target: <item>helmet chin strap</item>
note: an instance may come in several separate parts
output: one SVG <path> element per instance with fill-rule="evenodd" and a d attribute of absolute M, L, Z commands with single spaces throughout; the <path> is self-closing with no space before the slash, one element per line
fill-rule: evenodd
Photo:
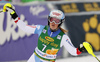
<path fill-rule="evenodd" d="M 59 28 L 59 27 L 56 29 L 52 29 L 50 28 L 51 31 L 54 32 L 58 30 Z"/>

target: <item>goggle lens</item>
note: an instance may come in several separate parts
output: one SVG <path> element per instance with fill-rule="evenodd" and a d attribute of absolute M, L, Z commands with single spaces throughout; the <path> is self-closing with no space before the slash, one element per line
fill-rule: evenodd
<path fill-rule="evenodd" d="M 53 23 L 51 22 L 55 22 L 55 24 L 60 24 L 61 23 L 59 19 L 51 17 L 49 21 L 49 22 Z"/>

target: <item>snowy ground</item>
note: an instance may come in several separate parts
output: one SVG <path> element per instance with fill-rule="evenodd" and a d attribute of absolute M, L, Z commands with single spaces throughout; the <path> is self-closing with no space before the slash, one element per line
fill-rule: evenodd
<path fill-rule="evenodd" d="M 79 56 L 72 57 L 62 58 L 61 60 L 61 58 L 56 60 L 56 62 L 100 62 L 98 60 L 91 55 L 87 53 L 85 54 L 83 54 Z M 22 60 L 24 61 L 5 61 L 8 62 L 27 62 L 27 60 Z M 97 53 L 96 54 L 97 57 L 100 61 L 100 52 L 99 52 Z M 84 55 L 84 56 L 83 57 L 83 55 Z"/>
<path fill-rule="evenodd" d="M 100 61 L 96 61 L 98 60 L 94 58 L 93 56 L 89 55 L 89 56 L 77 57 L 70 57 L 62 59 L 57 59 L 56 62 L 98 62 Z M 28 62 L 26 61 L 9 61 L 10 62 Z M 97 54 L 98 59 L 99 59 L 100 59 L 100 55 L 98 56 Z M 7 61 L 7 62 L 8 62 L 8 61 Z"/>
<path fill-rule="evenodd" d="M 56 60 L 56 62 L 99 62 L 97 59 L 90 55 L 86 56 L 80 57 L 72 57 L 61 59 Z M 98 59 L 100 59 L 100 55 L 98 56 L 97 54 Z"/>

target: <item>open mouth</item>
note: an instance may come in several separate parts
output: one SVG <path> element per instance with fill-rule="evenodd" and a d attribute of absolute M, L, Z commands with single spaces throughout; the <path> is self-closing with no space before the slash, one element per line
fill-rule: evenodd
<path fill-rule="evenodd" d="M 56 25 L 51 25 L 54 26 Z"/>

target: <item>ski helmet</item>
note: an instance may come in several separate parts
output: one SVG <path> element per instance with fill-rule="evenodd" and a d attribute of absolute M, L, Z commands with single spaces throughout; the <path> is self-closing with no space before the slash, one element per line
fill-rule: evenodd
<path fill-rule="evenodd" d="M 48 26 L 50 24 L 49 20 L 51 19 L 49 18 L 53 18 L 51 17 L 59 19 L 61 23 L 57 26 L 60 27 L 61 25 L 65 20 L 65 16 L 63 12 L 59 10 L 52 10 L 49 15 L 48 18 Z"/>

